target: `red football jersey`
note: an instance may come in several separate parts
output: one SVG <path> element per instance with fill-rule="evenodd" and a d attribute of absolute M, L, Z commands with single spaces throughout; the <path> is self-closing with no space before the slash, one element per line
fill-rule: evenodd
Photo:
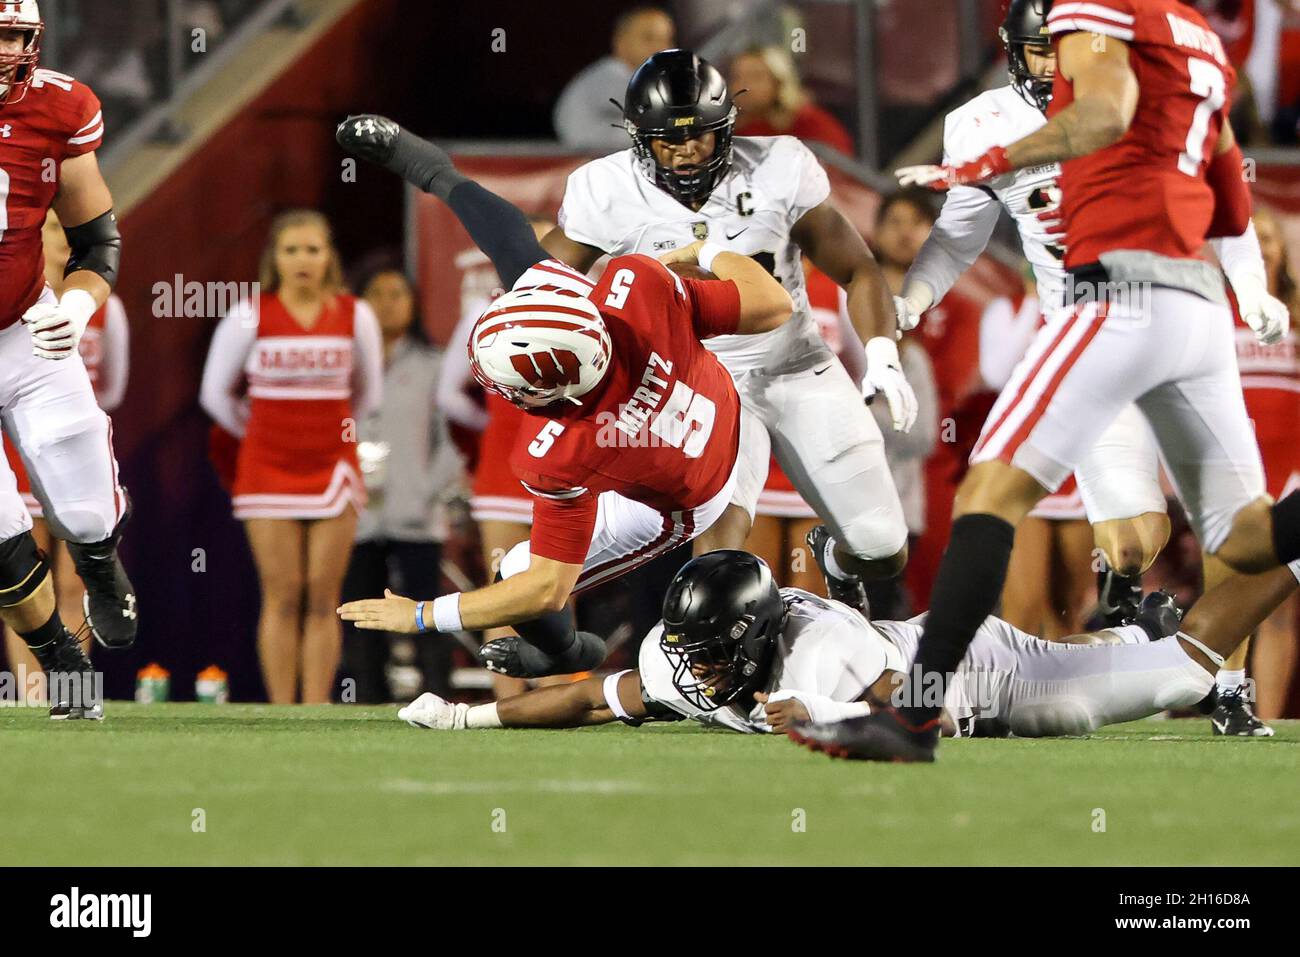
<path fill-rule="evenodd" d="M 1177 258 L 1199 258 L 1214 211 L 1215 199 L 1205 175 L 1228 112 L 1228 91 L 1236 78 L 1220 40 L 1197 11 L 1180 0 L 1070 0 L 1054 4 L 1047 21 L 1055 43 L 1070 32 L 1092 32 L 1124 41 L 1141 91 L 1131 127 L 1117 143 L 1092 154 L 1063 163 L 1060 180 L 1067 241 L 1066 267 L 1095 263 L 1102 253 L 1118 249 L 1139 249 Z M 1058 73 L 1048 116 L 1061 112 L 1074 101 L 1072 84 Z"/>
<path fill-rule="evenodd" d="M 700 342 L 701 337 L 735 333 L 739 321 L 740 295 L 733 282 L 697 281 L 677 277 L 656 260 L 640 254 L 614 258 L 588 296 L 604 317 L 612 344 L 610 367 L 601 383 L 577 405 L 557 403 L 530 416 L 521 429 L 511 457 L 512 469 L 535 499 L 531 543 L 533 554 L 572 564 L 581 564 L 588 550 L 596 521 L 598 494 L 610 490 L 664 512 L 696 508 L 721 492 L 737 459 L 740 402 L 729 373 Z"/>
<path fill-rule="evenodd" d="M 0 105 L 0 329 L 10 326 L 36 301 L 44 289 L 42 227 L 59 185 L 59 166 L 66 159 L 96 150 L 102 142 L 103 124 L 99 101 L 88 87 L 69 76 L 44 69 L 36 69 L 28 93 L 17 103 Z"/>

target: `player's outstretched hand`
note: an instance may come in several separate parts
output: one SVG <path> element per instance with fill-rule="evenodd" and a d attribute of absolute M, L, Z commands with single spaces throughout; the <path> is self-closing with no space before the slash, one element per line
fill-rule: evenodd
<path fill-rule="evenodd" d="M 347 117 L 336 129 L 336 140 L 345 152 L 384 166 L 392 157 L 401 128 L 399 124 L 388 118 L 373 113 Z"/>
<path fill-rule="evenodd" d="M 971 185 L 983 183 L 1011 170 L 1005 149 L 1001 147 L 995 147 L 969 163 L 953 165 L 927 165 L 904 167 L 894 171 L 901 186 L 919 186 L 942 192 L 958 185 Z"/>
<path fill-rule="evenodd" d="M 918 417 L 918 401 L 902 370 L 896 343 L 891 337 L 877 336 L 868 340 L 865 347 L 866 357 L 866 371 L 863 381 L 863 398 L 869 402 L 882 393 L 889 406 L 894 431 L 909 432 Z"/>
<path fill-rule="evenodd" d="M 760 692 L 754 692 L 754 699 L 764 705 L 765 719 L 775 734 L 785 734 L 794 722 L 810 720 L 809 712 L 802 702 L 793 697 L 782 697 L 772 700 L 773 696 Z M 780 692 L 782 696 L 788 692 Z"/>
<path fill-rule="evenodd" d="M 414 600 L 394 594 L 391 590 L 385 588 L 385 597 L 381 599 L 366 599 L 346 603 L 335 610 L 342 620 L 353 622 L 357 628 L 398 633 L 419 633 L 415 613 L 417 604 Z"/>

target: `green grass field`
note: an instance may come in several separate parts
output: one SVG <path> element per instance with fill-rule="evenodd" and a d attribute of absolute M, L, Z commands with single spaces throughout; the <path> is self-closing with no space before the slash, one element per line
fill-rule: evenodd
<path fill-rule="evenodd" d="M 884 766 L 832 761 L 779 739 L 736 735 L 679 724 L 635 730 L 617 726 L 571 731 L 418 732 L 395 719 L 395 708 L 110 704 L 106 722 L 50 723 L 39 709 L 0 708 L 0 863 L 9 865 L 402 864 L 1040 864 L 1294 864 L 1300 857 L 1300 805 L 1294 800 L 1300 766 L 1300 722 L 1279 722 L 1277 738 L 1252 740 L 1213 738 L 1206 720 L 1142 721 L 1082 739 L 949 741 L 934 766 Z M 38 840 L 56 814 L 58 840 Z M 1094 831 L 1095 809 L 1105 812 L 1105 832 Z"/>

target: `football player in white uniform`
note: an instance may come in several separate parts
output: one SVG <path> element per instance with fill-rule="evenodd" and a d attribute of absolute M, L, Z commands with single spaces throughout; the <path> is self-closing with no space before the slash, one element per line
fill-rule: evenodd
<path fill-rule="evenodd" d="M 899 366 L 895 318 L 883 277 L 860 235 L 830 202 L 827 175 L 811 152 L 794 137 L 731 137 L 737 111 L 720 72 L 688 50 L 668 50 L 649 57 L 630 80 L 623 110 L 632 148 L 590 162 L 570 175 L 557 227 L 542 243 L 554 257 L 586 272 L 601 256 L 640 253 L 661 257 L 704 240 L 758 259 L 783 284 L 795 303 L 794 319 L 776 333 L 754 337 L 720 336 L 706 343 L 733 375 L 744 404 L 764 422 L 774 454 L 798 491 L 830 528 L 814 530 L 808 541 L 835 597 L 862 607 L 862 578 L 892 577 L 906 562 L 907 527 L 885 458 L 882 435 L 850 378 L 820 338 L 810 317 L 800 252 L 847 290 L 849 316 L 866 345 L 866 371 L 862 394 L 888 401 L 894 427 L 905 432 L 916 419 L 916 400 Z M 698 541 L 696 553 L 744 544 L 765 474 L 744 475 L 726 517 Z M 766 449 L 751 458 L 766 468 Z"/>
<path fill-rule="evenodd" d="M 812 720 L 829 725 L 868 712 L 898 689 L 922 633 L 923 617 L 904 622 L 868 621 L 845 605 L 793 588 L 777 589 L 767 565 L 743 551 L 718 550 L 692 560 L 677 574 L 664 600 L 664 619 L 642 641 L 637 669 L 541 689 L 485 705 L 454 704 L 427 692 L 399 711 L 399 718 L 421 729 L 452 730 L 510 727 L 574 727 L 621 721 L 636 726 L 648 720 L 689 719 L 742 732 L 786 732 L 794 722 Z M 1249 603 L 1219 588 L 1198 602 L 1181 627 L 1169 596 L 1150 595 L 1135 623 L 1054 643 L 1035 638 L 992 616 L 984 622 L 944 695 L 945 732 L 951 735 L 1016 735 L 1029 737 L 1088 733 L 1102 726 L 1203 703 L 1213 688 L 1212 673 L 1251 615 L 1261 618 L 1285 595 L 1296 589 L 1299 571 L 1282 568 L 1263 576 Z"/>
<path fill-rule="evenodd" d="M 1026 259 L 1030 261 L 1047 324 L 1066 318 L 1071 297 L 1059 230 L 1059 163 L 1016 170 L 982 185 L 958 185 L 949 190 L 939 218 L 907 276 L 896 303 L 900 328 L 913 329 L 930 306 L 942 300 L 961 274 L 974 263 L 987 245 L 1003 208 L 1015 220 Z M 1097 547 L 1108 561 L 1098 581 L 1099 606 L 1109 626 L 1131 618 L 1142 595 L 1141 578 L 1169 539 L 1170 532 L 1155 436 L 1136 406 L 1130 406 L 1113 422 L 1075 472 Z M 1001 31 L 1012 84 L 984 92 L 945 117 L 943 164 L 967 162 L 994 147 L 1014 143 L 1043 127 L 1051 96 L 1055 65 L 1047 24 L 1048 0 L 1012 0 Z M 1261 300 L 1249 291 L 1250 276 L 1264 275 L 1263 261 L 1253 229 L 1240 238 L 1212 241 L 1242 302 Z M 1216 716 L 1216 729 L 1231 724 L 1245 737 L 1272 733 L 1254 717 L 1242 695 L 1223 697 L 1241 714 Z M 1244 645 L 1219 680 L 1226 690 L 1244 680 L 1245 652 Z M 1208 557 L 1206 571 L 1207 583 L 1213 585 L 1230 574 L 1225 566 Z M 1274 300 L 1258 307 L 1273 312 L 1286 307 Z M 899 170 L 904 181 L 923 168 Z M 1263 337 L 1274 334 L 1271 323 L 1259 331 Z"/>

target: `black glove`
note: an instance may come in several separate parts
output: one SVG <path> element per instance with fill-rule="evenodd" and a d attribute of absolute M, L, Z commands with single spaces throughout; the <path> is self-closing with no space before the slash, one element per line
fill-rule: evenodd
<path fill-rule="evenodd" d="M 401 129 L 397 123 L 385 117 L 373 114 L 348 116 L 336 129 L 336 140 L 346 152 L 386 167 L 392 159 Z"/>

